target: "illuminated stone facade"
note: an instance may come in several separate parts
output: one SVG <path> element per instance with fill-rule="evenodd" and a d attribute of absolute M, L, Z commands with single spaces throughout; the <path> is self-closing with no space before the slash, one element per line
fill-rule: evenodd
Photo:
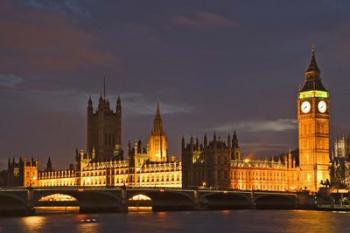
<path fill-rule="evenodd" d="M 7 185 L 12 186 L 23 186 L 27 187 L 36 186 L 39 184 L 38 177 L 38 161 L 34 160 L 35 159 L 28 160 L 20 158 L 18 162 L 16 162 L 14 158 L 11 162 L 11 160 L 8 161 L 7 184 Z"/>
<path fill-rule="evenodd" d="M 187 145 L 184 139 L 182 145 L 183 179 L 183 188 L 193 188 L 197 187 L 221 189 L 250 190 L 283 191 L 295 191 L 300 189 L 300 182 L 299 178 L 300 170 L 297 166 L 296 159 L 291 153 L 281 156 L 276 160 L 263 160 L 241 159 L 240 150 L 236 133 L 234 133 L 233 140 L 229 137 L 225 141 L 221 139 L 217 139 L 215 135 L 211 141 L 207 143 L 207 137 L 205 136 L 202 144 L 199 143 L 197 138 L 195 143 L 192 137 Z"/>
<path fill-rule="evenodd" d="M 278 161 L 270 160 L 251 160 L 247 159 L 243 160 L 237 160 L 231 161 L 231 188 L 235 189 L 244 190 L 257 190 L 280 191 L 295 191 L 300 190 L 300 182 L 299 177 L 300 169 L 293 164 L 291 157 L 293 156 L 289 154 L 290 159 L 283 162 L 279 159 Z"/>
<path fill-rule="evenodd" d="M 231 187 L 230 175 L 231 169 L 230 162 L 240 158 L 240 149 L 239 147 L 236 132 L 231 139 L 229 135 L 226 142 L 217 138 L 215 134 L 214 135 L 213 140 L 208 142 L 206 134 L 202 144 L 200 144 L 198 139 L 194 140 L 191 136 L 190 142 L 186 145 L 184 137 L 182 140 L 182 151 L 183 173 L 183 187 L 188 188 L 201 186 L 221 188 L 222 189 L 226 189 Z"/>
<path fill-rule="evenodd" d="M 167 139 L 160 114 L 159 106 L 158 104 L 152 131 L 149 140 L 149 144 L 146 149 L 142 145 L 141 141 L 136 142 L 132 148 L 130 142 L 128 151 L 129 159 L 127 160 L 117 159 L 121 157 L 114 157 L 111 159 L 100 160 L 94 153 L 94 149 L 90 153 L 86 153 L 82 150 L 76 153 L 76 166 L 71 166 L 72 169 L 55 171 L 52 168 L 51 160 L 48 161 L 47 170 L 39 173 L 38 186 L 90 186 L 149 187 L 174 187 L 178 188 L 182 187 L 182 169 L 181 162 L 176 161 L 175 157 L 168 158 L 167 151 Z"/>
<path fill-rule="evenodd" d="M 320 71 L 317 66 L 314 52 L 313 50 L 311 62 L 305 73 L 305 79 L 303 87 L 299 92 L 297 103 L 297 108 L 299 135 L 299 153 L 292 155 L 290 152 L 280 156 L 277 161 L 272 159 L 268 161 L 246 159 L 242 160 L 238 149 L 238 139 L 234 144 L 229 137 L 227 141 L 217 140 L 215 134 L 212 141 L 208 143 L 205 136 L 204 141 L 200 146 L 197 139 L 195 143 L 191 137 L 190 143 L 186 144 L 184 138 L 182 144 L 183 182 L 183 188 L 207 187 L 223 189 L 282 191 L 308 190 L 313 192 L 318 190 L 324 184 L 329 184 L 329 94 L 322 84 L 320 76 Z"/>

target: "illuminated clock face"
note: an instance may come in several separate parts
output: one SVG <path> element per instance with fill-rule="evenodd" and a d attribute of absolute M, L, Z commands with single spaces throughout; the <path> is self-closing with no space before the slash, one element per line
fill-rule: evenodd
<path fill-rule="evenodd" d="M 311 106 L 310 102 L 306 101 L 305 101 L 303 102 L 302 102 L 301 106 L 301 110 L 303 113 L 307 113 L 310 112 L 311 108 Z"/>
<path fill-rule="evenodd" d="M 323 100 L 319 102 L 318 105 L 318 111 L 321 113 L 325 113 L 327 109 L 327 105 L 325 101 L 324 102 Z"/>

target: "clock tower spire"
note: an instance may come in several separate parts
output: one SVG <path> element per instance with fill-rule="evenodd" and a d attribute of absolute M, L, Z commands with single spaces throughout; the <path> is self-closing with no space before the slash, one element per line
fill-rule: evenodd
<path fill-rule="evenodd" d="M 300 180 L 302 187 L 315 192 L 321 187 L 321 181 L 325 181 L 329 180 L 329 173 L 328 169 L 329 163 L 329 93 L 323 85 L 320 76 L 320 71 L 316 61 L 315 50 L 313 47 L 312 52 L 311 61 L 305 72 L 305 77 L 304 84 L 299 93 L 297 103 L 298 126 L 299 148 L 299 154 L 301 174 Z"/>

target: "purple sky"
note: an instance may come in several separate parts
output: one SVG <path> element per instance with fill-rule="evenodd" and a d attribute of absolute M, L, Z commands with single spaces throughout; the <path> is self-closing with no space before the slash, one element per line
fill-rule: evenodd
<path fill-rule="evenodd" d="M 331 117 L 332 139 L 339 134 L 349 132 L 350 60 L 350 2 L 346 0 L 308 0 L 204 1 L 155 1 L 47 0 L 1 0 L 0 5 L 0 168 L 5 168 L 8 157 L 24 155 L 38 158 L 43 166 L 50 154 L 55 167 L 64 167 L 73 161 L 75 148 L 85 148 L 85 113 L 89 94 L 93 97 L 95 107 L 103 85 L 103 76 L 107 76 L 107 94 L 113 104 L 117 95 L 121 95 L 123 108 L 123 132 L 124 150 L 128 140 L 148 139 L 157 102 L 160 103 L 163 119 L 169 140 L 169 152 L 180 157 L 181 136 L 202 136 L 206 131 L 211 137 L 214 130 L 223 137 L 237 129 L 243 153 L 263 157 L 297 147 L 296 110 L 296 97 L 299 86 L 303 83 L 303 73 L 310 60 L 311 44 L 315 44 L 318 63 L 324 83 L 331 93 Z"/>

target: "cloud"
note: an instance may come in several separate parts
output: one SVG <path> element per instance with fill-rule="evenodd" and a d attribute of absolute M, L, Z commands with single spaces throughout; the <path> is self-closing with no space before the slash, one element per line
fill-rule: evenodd
<path fill-rule="evenodd" d="M 197 11 L 191 16 L 182 16 L 184 15 L 173 17 L 172 22 L 176 25 L 181 27 L 192 28 L 202 29 L 223 28 L 233 28 L 238 27 L 240 26 L 239 22 L 224 17 L 220 15 L 209 12 L 203 11 Z"/>
<path fill-rule="evenodd" d="M 30 8 L 16 7 L 9 5 L 4 5 L 0 10 L 1 19 L 0 22 L 0 31 L 5 32 L 1 34 L 0 41 L 0 63 L 3 70 L 21 70 L 19 69 L 29 70 L 57 72 L 76 70 L 79 68 L 91 68 L 91 66 L 106 67 L 114 67 L 120 65 L 120 59 L 114 54 L 107 50 L 102 48 L 103 44 L 99 36 L 83 29 L 63 14 L 58 12 L 49 12 Z"/>
<path fill-rule="evenodd" d="M 56 11 L 61 11 L 67 13 L 73 13 L 81 15 L 87 15 L 87 11 L 81 7 L 81 1 L 79 0 L 63 0 L 57 1 L 37 0 L 25 0 L 23 3 L 25 6 L 38 9 L 42 9 Z"/>
<path fill-rule="evenodd" d="M 258 152 L 267 151 L 269 152 L 274 151 L 284 151 L 288 150 L 290 146 L 289 144 L 277 143 L 265 143 L 249 142 L 247 143 L 242 143 L 240 144 L 242 148 L 244 148 L 249 151 L 253 152 L 254 151 L 260 151 Z"/>
<path fill-rule="evenodd" d="M 143 94 L 139 93 L 138 94 L 134 93 L 126 93 L 121 95 L 123 99 L 122 98 L 123 107 L 126 111 L 127 114 L 150 115 L 154 115 L 156 111 L 156 109 L 157 103 L 152 101 L 147 100 Z M 187 113 L 191 113 L 193 109 L 192 107 L 185 105 L 177 105 L 161 102 L 159 102 L 161 114 L 166 114 Z"/>
<path fill-rule="evenodd" d="M 50 90 L 27 89 L 24 91 L 20 89 L 19 95 L 36 104 L 39 106 L 46 106 L 45 109 L 50 109 L 55 111 L 85 114 L 85 112 L 89 96 L 92 96 L 93 105 L 94 109 L 97 109 L 98 103 L 99 93 L 90 93 L 78 92 L 75 90 Z M 122 102 L 123 114 L 135 116 L 136 115 L 143 116 L 154 115 L 156 111 L 157 102 L 148 100 L 148 98 L 141 93 L 127 92 L 117 94 L 110 91 L 107 96 L 109 100 L 111 109 L 115 109 L 117 97 L 119 94 Z M 191 113 L 194 108 L 181 104 L 178 105 L 164 102 L 159 102 L 161 114 L 163 115 L 168 114 Z M 46 96 L 43 100 L 42 96 Z"/>
<path fill-rule="evenodd" d="M 267 131 L 280 132 L 288 130 L 292 130 L 296 129 L 297 124 L 297 120 L 295 119 L 279 119 L 275 120 L 263 120 L 249 121 L 245 121 L 234 123 L 227 123 L 217 127 L 215 127 L 210 130 L 214 130 L 220 132 L 231 132 L 235 130 L 238 130 L 248 132 L 262 132 Z"/>
<path fill-rule="evenodd" d="M 0 86 L 7 87 L 12 87 L 10 88 L 16 87 L 16 86 L 24 81 L 23 78 L 20 77 L 13 74 L 9 74 L 5 75 L 6 74 L 0 74 Z"/>

